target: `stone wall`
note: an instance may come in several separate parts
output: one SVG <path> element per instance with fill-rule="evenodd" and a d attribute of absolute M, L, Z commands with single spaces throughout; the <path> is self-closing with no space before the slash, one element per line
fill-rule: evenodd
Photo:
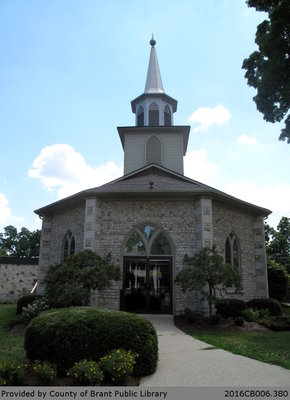
<path fill-rule="evenodd" d="M 4 259 L 0 259 L 0 303 L 7 303 L 16 302 L 20 294 L 24 291 L 31 291 L 37 279 L 38 259 L 28 259 L 24 261 L 22 260 L 11 258 L 12 259 L 6 258 Z"/>
<path fill-rule="evenodd" d="M 61 261 L 63 240 L 68 229 L 73 233 L 76 241 L 76 252 L 88 249 L 95 251 L 104 258 L 110 257 L 112 262 L 120 266 L 121 272 L 123 271 L 123 260 L 125 244 L 134 230 L 142 225 L 149 224 L 162 230 L 169 240 L 172 247 L 172 285 L 173 313 L 178 315 L 186 306 L 205 314 L 208 312 L 208 305 L 199 301 L 200 295 L 195 292 L 183 294 L 174 283 L 175 276 L 182 269 L 185 255 L 190 257 L 201 247 L 215 244 L 220 254 L 225 255 L 225 243 L 228 236 L 231 232 L 235 233 L 239 241 L 241 252 L 241 267 L 244 288 L 242 296 L 236 294 L 230 288 L 225 295 L 234 298 L 242 298 L 246 300 L 256 297 L 267 297 L 267 281 L 265 255 L 262 227 L 262 218 L 237 209 L 231 208 L 210 198 L 161 195 L 157 197 L 149 197 L 141 198 L 130 196 L 120 197 L 92 197 L 77 206 L 70 208 L 51 217 L 45 217 L 43 223 L 39 274 L 38 278 L 40 283 L 48 266 Z M 120 309 L 120 289 L 122 289 L 122 281 L 101 292 L 96 291 L 92 293 L 91 304 L 100 307 L 114 309 Z M 42 294 L 44 288 L 39 283 L 38 293 Z"/>

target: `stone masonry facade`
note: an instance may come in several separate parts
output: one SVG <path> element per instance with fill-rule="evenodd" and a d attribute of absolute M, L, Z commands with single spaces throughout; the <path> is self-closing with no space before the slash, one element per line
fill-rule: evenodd
<path fill-rule="evenodd" d="M 201 303 L 199 294 L 194 292 L 186 294 L 182 293 L 179 288 L 174 285 L 175 276 L 183 266 L 185 256 L 192 256 L 198 249 L 215 244 L 220 254 L 225 255 L 225 243 L 228 236 L 231 232 L 235 233 L 239 241 L 241 256 L 241 269 L 243 280 L 243 293 L 238 295 L 230 289 L 225 293 L 225 297 L 248 299 L 256 297 L 268 297 L 265 257 L 265 251 L 263 237 L 263 219 L 242 211 L 228 207 L 215 201 L 208 197 L 188 196 L 162 196 L 145 198 L 129 196 L 119 197 L 93 197 L 85 200 L 77 206 L 67 209 L 61 213 L 57 213 L 52 217 L 45 217 L 43 221 L 43 230 L 41 242 L 41 254 L 39 266 L 39 282 L 43 279 L 47 266 L 61 261 L 63 242 L 66 233 L 70 230 L 74 235 L 76 242 L 76 253 L 86 248 L 95 251 L 104 258 L 108 257 L 123 270 L 123 260 L 125 244 L 134 230 L 144 224 L 149 224 L 161 229 L 171 243 L 172 251 L 172 279 L 173 313 L 178 314 L 186 307 L 190 308 L 205 314 L 209 311 L 206 302 Z M 120 291 L 122 287 L 122 281 L 106 290 L 92 293 L 91 304 L 100 307 L 112 309 L 120 309 Z M 44 293 L 44 286 L 40 285 L 39 293 Z"/>
<path fill-rule="evenodd" d="M 75 239 L 76 251 L 77 252 L 83 251 L 84 229 L 84 205 L 80 205 L 78 206 L 66 208 L 63 212 L 54 214 L 53 216 L 47 216 L 43 218 L 40 248 L 40 253 L 38 273 L 38 294 L 44 294 L 44 286 L 42 282 L 48 267 L 51 265 L 61 262 L 65 235 L 70 230 L 72 231 Z"/>
<path fill-rule="evenodd" d="M 241 262 L 241 271 L 243 282 L 243 289 L 242 294 L 235 294 L 233 290 L 229 290 L 224 297 L 238 298 L 246 300 L 257 297 L 268 297 L 266 258 L 264 238 L 264 232 L 263 217 L 259 218 L 236 209 L 228 208 L 217 202 L 213 207 L 213 230 L 214 236 L 213 240 L 221 254 L 224 254 L 225 243 L 228 236 L 231 232 L 235 233 L 239 243 Z"/>

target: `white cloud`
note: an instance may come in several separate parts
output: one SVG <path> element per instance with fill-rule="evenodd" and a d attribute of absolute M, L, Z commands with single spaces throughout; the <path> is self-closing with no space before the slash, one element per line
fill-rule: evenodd
<path fill-rule="evenodd" d="M 257 139 L 254 137 L 250 137 L 246 135 L 241 135 L 238 139 L 238 143 L 240 144 L 253 145 L 257 144 Z"/>
<path fill-rule="evenodd" d="M 272 226 L 276 227 L 280 220 L 282 216 L 290 217 L 289 198 L 290 200 L 290 184 L 286 183 L 281 183 L 271 186 L 261 186 L 252 182 L 243 181 L 230 184 L 225 187 L 225 191 L 230 194 L 238 198 L 254 204 L 271 210 L 272 212 L 268 219 L 268 223 Z"/>
<path fill-rule="evenodd" d="M 4 194 L 0 193 L 0 224 L 5 223 L 10 216 L 11 214 L 11 210 L 9 206 L 9 203 L 7 199 Z"/>
<path fill-rule="evenodd" d="M 195 180 L 201 181 L 202 183 L 206 183 L 210 184 L 210 183 L 217 173 L 217 168 L 216 164 L 209 162 L 207 153 L 205 149 L 199 149 L 201 150 L 196 150 L 188 152 L 184 159 L 184 163 L 185 175 Z"/>
<path fill-rule="evenodd" d="M 221 105 L 217 105 L 216 107 L 212 108 L 205 107 L 201 107 L 196 110 L 190 115 L 189 120 L 192 123 L 199 123 L 200 125 L 192 130 L 196 132 L 204 130 L 215 124 L 223 124 L 231 118 L 231 115 L 228 109 Z"/>
<path fill-rule="evenodd" d="M 40 153 L 34 160 L 31 168 L 28 172 L 29 176 L 40 180 L 48 191 L 57 189 L 57 195 L 59 199 L 68 196 L 81 190 L 101 185 L 122 175 L 122 168 L 118 167 L 113 160 L 103 165 L 97 167 L 93 167 L 87 164 L 83 156 L 71 146 L 66 144 L 55 144 L 42 149 Z"/>

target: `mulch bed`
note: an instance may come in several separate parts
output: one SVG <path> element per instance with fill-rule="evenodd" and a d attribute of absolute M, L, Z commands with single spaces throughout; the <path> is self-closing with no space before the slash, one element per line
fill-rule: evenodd
<path fill-rule="evenodd" d="M 214 325 L 210 323 L 209 319 L 200 317 L 197 319 L 195 323 L 188 323 L 186 319 L 181 316 L 175 316 L 174 319 L 175 325 L 180 329 L 184 331 L 192 329 L 201 330 L 206 330 L 229 331 L 237 331 L 244 332 L 242 331 L 251 332 L 266 332 L 270 330 L 263 326 L 262 326 L 255 322 L 247 322 L 246 320 L 243 326 L 237 326 L 232 320 L 228 319 L 222 319 L 219 323 Z"/>

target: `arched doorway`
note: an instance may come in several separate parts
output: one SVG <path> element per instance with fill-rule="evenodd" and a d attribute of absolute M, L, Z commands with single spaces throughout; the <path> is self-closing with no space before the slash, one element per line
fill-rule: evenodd
<path fill-rule="evenodd" d="M 135 230 L 127 240 L 124 251 L 123 280 L 123 288 L 121 291 L 121 309 L 128 311 L 144 313 L 172 313 L 172 251 L 170 243 L 167 237 L 160 229 L 150 225 L 143 225 Z"/>

